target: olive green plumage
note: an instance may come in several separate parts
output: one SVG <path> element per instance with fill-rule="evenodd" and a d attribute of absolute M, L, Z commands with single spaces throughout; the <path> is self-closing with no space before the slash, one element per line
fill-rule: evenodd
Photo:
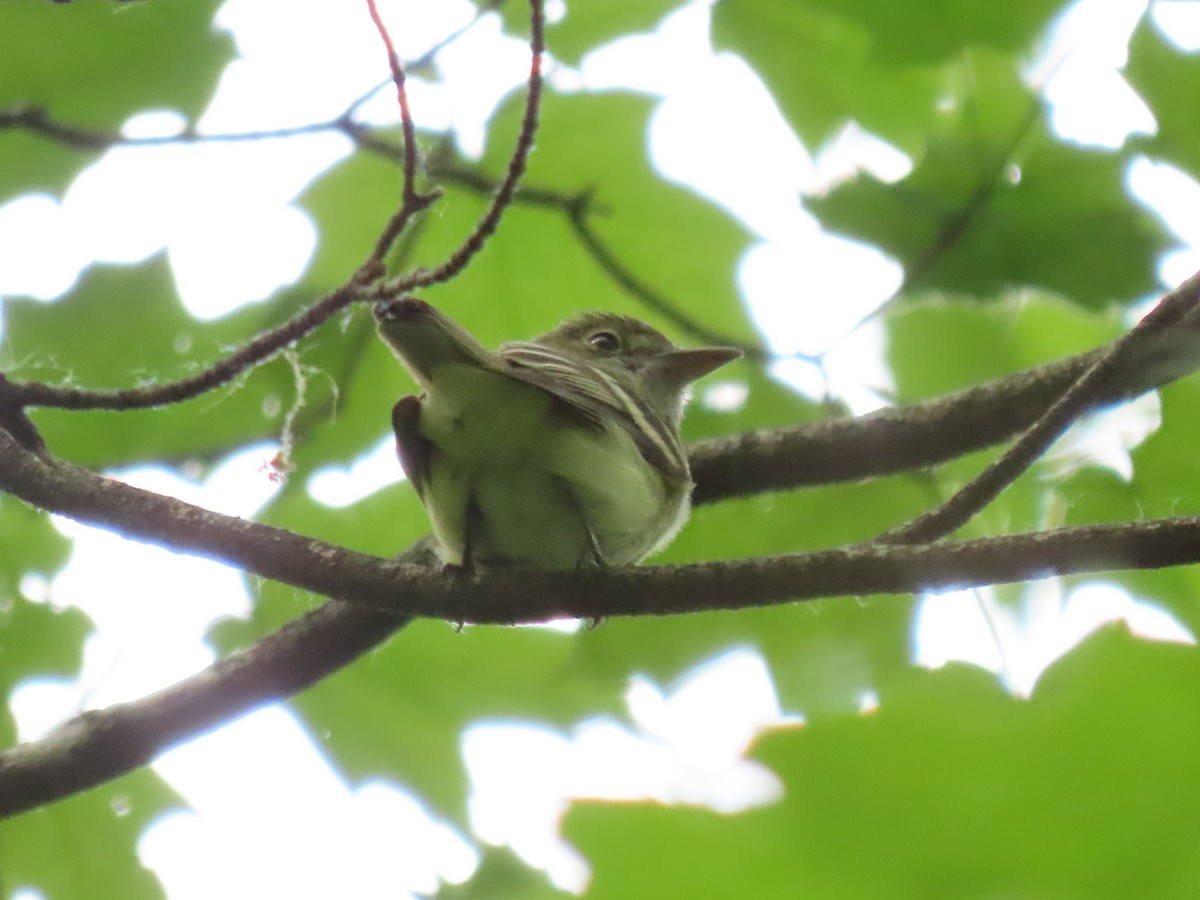
<path fill-rule="evenodd" d="M 656 330 L 635 319 L 608 313 L 587 313 L 532 341 L 507 343 L 492 353 L 462 328 L 425 302 L 408 298 L 378 304 L 375 311 L 381 335 L 422 388 L 422 396 L 401 398 L 392 413 L 400 461 L 429 514 L 443 562 L 472 567 L 513 566 L 547 568 L 634 564 L 670 541 L 687 518 L 691 481 L 679 433 L 687 385 L 741 354 L 728 348 L 678 349 Z"/>

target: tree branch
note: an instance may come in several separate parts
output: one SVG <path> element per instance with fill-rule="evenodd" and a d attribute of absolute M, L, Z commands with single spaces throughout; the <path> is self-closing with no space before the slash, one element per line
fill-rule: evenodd
<path fill-rule="evenodd" d="M 37 406 L 79 410 L 113 409 L 123 410 L 159 407 L 186 400 L 228 383 L 246 371 L 270 359 L 294 342 L 310 333 L 338 312 L 359 299 L 357 283 L 351 281 L 326 296 L 279 326 L 258 335 L 227 356 L 192 376 L 157 386 L 110 391 L 63 387 L 34 382 L 9 382 L 9 396 L 21 407 Z"/>
<path fill-rule="evenodd" d="M 375 558 L 269 526 L 227 517 L 111 480 L 31 451 L 0 429 L 0 487 L 36 505 L 177 551 L 197 553 L 250 572 L 338 598 L 196 675 L 147 698 L 76 717 L 45 739 L 0 752 L 0 815 L 19 812 L 81 790 L 140 766 L 168 747 L 262 703 L 290 696 L 377 645 L 415 615 L 456 621 L 509 623 L 567 616 L 657 615 L 761 606 L 829 596 L 908 592 L 1027 580 L 1051 575 L 1177 565 L 1200 561 L 1200 518 L 1182 518 L 1143 523 L 1075 528 L 957 543 L 914 546 L 865 545 L 757 560 L 671 567 L 569 572 L 504 572 L 467 576 L 417 564 Z"/>
<path fill-rule="evenodd" d="M 1200 519 L 1182 518 L 1145 523 L 1086 527 L 957 543 L 953 552 L 935 547 L 900 547 L 871 544 L 757 560 L 597 571 L 516 571 L 467 574 L 370 556 L 272 526 L 226 516 L 117 481 L 25 449 L 6 432 L 0 433 L 0 488 L 39 507 L 174 551 L 201 555 L 241 570 L 374 610 L 458 622 L 511 624 L 563 617 L 591 618 L 745 608 L 820 597 L 942 588 L 1038 578 L 1051 574 L 1176 565 L 1200 560 Z"/>
<path fill-rule="evenodd" d="M 357 658 L 408 623 L 407 619 L 343 603 L 327 602 L 244 650 L 219 661 L 191 677 L 145 697 L 76 716 L 42 740 L 0 752 L 0 816 L 14 814 L 81 791 L 149 763 L 167 748 L 203 733 L 261 705 L 287 697 L 311 685 Z"/>
<path fill-rule="evenodd" d="M 504 176 L 487 209 L 471 234 L 442 264 L 431 270 L 421 270 L 376 286 L 375 299 L 390 299 L 419 288 L 446 282 L 457 276 L 479 252 L 498 226 L 504 212 L 512 201 L 534 146 L 534 140 L 539 120 L 542 85 L 542 57 L 545 51 L 544 24 L 542 0 L 529 0 L 531 15 L 531 59 L 526 92 L 526 101 L 520 130 Z"/>
<path fill-rule="evenodd" d="M 1051 574 L 1177 565 L 1200 560 L 1200 520 L 1190 519 L 1073 529 L 927 547 L 865 546 L 745 562 L 587 573 L 506 573 L 471 578 L 431 570 L 419 551 L 398 561 L 381 560 L 268 526 L 231 518 L 120 483 L 50 457 L 38 443 L 20 439 L 22 417 L 0 417 L 0 488 L 34 505 L 177 551 L 203 555 L 256 574 L 338 598 L 196 675 L 144 699 L 76 717 L 45 740 L 0 752 L 0 814 L 9 814 L 62 797 L 140 766 L 170 746 L 262 703 L 286 697 L 348 663 L 405 625 L 409 614 L 454 620 L 508 622 L 563 616 L 644 615 L 752 606 L 843 594 L 901 592 L 1027 579 Z M 826 482 L 857 479 L 928 466 L 1006 439 L 1036 421 L 1066 389 L 1110 351 L 1101 349 L 928 402 L 850 420 L 830 421 L 709 441 L 690 448 L 698 502 Z M 1121 365 L 1112 365 L 1087 400 L 1093 406 L 1124 400 L 1200 366 L 1200 342 L 1194 317 L 1185 317 L 1132 344 Z"/>
<path fill-rule="evenodd" d="M 1109 346 L 1008 376 L 949 395 L 898 408 L 887 408 L 858 418 L 825 420 L 786 428 L 738 434 L 697 443 L 688 449 L 696 487 L 692 498 L 698 503 L 806 486 L 851 481 L 926 468 L 1002 442 L 1026 430 L 1109 351 Z M 1095 409 L 1124 401 L 1181 377 L 1200 367 L 1200 321 L 1190 316 L 1137 340 L 1100 378 L 1086 400 L 1086 408 Z M 1195 290 L 1199 272 L 1174 293 Z"/>
<path fill-rule="evenodd" d="M 1157 335 L 1179 326 L 1195 333 L 1200 301 L 1200 273 L 1197 273 L 1164 298 L 1135 328 L 1109 346 L 1054 402 L 1020 438 L 1013 446 L 943 504 L 908 523 L 885 533 L 879 540 L 892 543 L 914 543 L 938 539 L 955 531 L 986 506 L 1042 455 L 1073 421 L 1094 405 L 1105 386 L 1116 376 L 1136 370 L 1146 348 L 1157 348 Z"/>
<path fill-rule="evenodd" d="M 415 287 L 448 280 L 464 269 L 497 226 L 505 208 L 510 203 L 532 148 L 539 110 L 544 39 L 541 0 L 529 0 L 532 12 L 531 65 L 524 123 L 506 175 L 489 208 L 470 236 L 439 266 L 432 271 L 420 270 L 384 282 L 384 257 L 411 221 L 437 199 L 437 193 L 418 193 L 415 188 L 417 164 L 415 128 L 407 102 L 404 71 L 372 1 L 367 3 L 385 44 L 400 107 L 403 136 L 403 183 L 401 204 L 381 232 L 369 256 L 345 284 L 278 327 L 253 338 L 236 351 L 193 376 L 153 387 L 106 391 L 59 387 L 32 382 L 8 382 L 5 401 L 18 412 L 31 405 L 71 409 L 131 409 L 161 406 L 185 400 L 229 382 L 243 372 L 266 361 L 354 302 L 392 296 Z M 0 111 L 0 128 L 21 127 L 73 146 L 95 149 L 118 143 L 168 143 L 185 139 L 182 135 L 165 139 L 127 140 L 111 134 L 88 132 L 52 122 L 38 109 Z M 351 110 L 331 124 L 299 128 L 296 133 L 335 127 L 354 137 L 356 129 L 347 119 Z"/>

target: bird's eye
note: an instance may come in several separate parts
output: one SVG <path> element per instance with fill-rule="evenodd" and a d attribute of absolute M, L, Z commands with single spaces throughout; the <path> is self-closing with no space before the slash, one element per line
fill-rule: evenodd
<path fill-rule="evenodd" d="M 587 338 L 587 343 L 597 350 L 607 353 L 611 353 L 620 350 L 621 345 L 620 340 L 616 334 L 610 331 L 598 331 Z"/>

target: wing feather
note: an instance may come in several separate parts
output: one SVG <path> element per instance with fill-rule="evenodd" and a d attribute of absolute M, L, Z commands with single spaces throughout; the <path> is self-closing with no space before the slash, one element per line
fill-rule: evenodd
<path fill-rule="evenodd" d="M 417 396 L 407 396 L 400 399 L 394 406 L 392 412 L 392 423 L 396 442 L 397 454 L 404 472 L 416 491 L 419 498 L 424 499 L 425 488 L 428 482 L 431 459 L 434 448 L 432 444 L 420 431 L 421 402 Z"/>
<path fill-rule="evenodd" d="M 506 374 L 547 391 L 596 427 L 616 419 L 632 438 L 648 461 L 677 478 L 688 478 L 686 458 L 675 433 L 652 408 L 638 401 L 616 378 L 598 366 L 535 343 L 514 341 L 501 347 L 498 354 L 504 365 Z"/>

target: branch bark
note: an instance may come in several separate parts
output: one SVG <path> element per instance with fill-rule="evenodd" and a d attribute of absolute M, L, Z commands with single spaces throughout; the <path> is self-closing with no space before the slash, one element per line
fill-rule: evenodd
<path fill-rule="evenodd" d="M 1200 518 L 1182 517 L 1137 523 L 1066 528 L 1036 533 L 914 547 L 870 544 L 742 561 L 588 571 L 511 571 L 467 573 L 371 556 L 271 526 L 230 517 L 96 475 L 87 470 L 24 450 L 5 431 L 0 434 L 0 487 L 42 507 L 52 503 L 56 512 L 176 551 L 199 554 L 250 573 L 312 591 L 358 607 L 400 616 L 486 624 L 518 624 L 563 617 L 600 618 L 618 615 L 658 615 L 753 607 L 826 597 L 919 591 L 1028 580 L 1059 574 L 1165 567 L 1200 561 Z"/>
<path fill-rule="evenodd" d="M 0 752 L 0 816 L 15 814 L 79 792 L 147 764 L 167 748 L 220 725 L 258 706 L 293 695 L 357 658 L 408 623 L 406 619 L 337 602 L 329 602 L 291 622 L 248 649 L 223 659 L 193 676 L 143 698 L 75 716 L 44 739 Z M 310 664 L 297 666 L 297 659 L 307 660 Z"/>
<path fill-rule="evenodd" d="M 737 434 L 691 445 L 689 455 L 696 488 L 693 497 L 696 504 L 806 486 L 852 481 L 927 468 L 1006 441 L 1032 426 L 1062 395 L 1109 352 L 1108 346 L 995 380 L 952 394 L 903 407 L 887 408 L 858 418 L 827 420 L 786 428 Z M 1200 317 L 1193 315 L 1132 346 L 1122 365 L 1094 386 L 1085 408 L 1094 410 L 1125 401 L 1191 373 L 1200 365 Z M 1167 297 L 1179 295 L 1185 288 L 1200 293 L 1200 273 Z"/>
<path fill-rule="evenodd" d="M 380 643 L 418 614 L 456 621 L 511 622 L 566 616 L 658 615 L 719 608 L 731 609 L 839 595 L 913 591 L 1038 578 L 1048 575 L 1176 565 L 1200 561 L 1200 519 L 1186 519 L 1074 529 L 925 547 L 862 546 L 753 561 L 590 573 L 502 573 L 472 577 L 448 575 L 421 563 L 420 549 L 399 561 L 378 559 L 270 526 L 234 519 L 120 483 L 48 456 L 14 438 L 0 425 L 0 488 L 36 506 L 178 551 L 199 554 L 245 570 L 336 598 L 248 648 L 171 687 L 142 699 L 76 717 L 44 740 L 0 752 L 0 815 L 8 815 L 61 798 L 141 766 L 169 747 L 269 701 L 280 700 L 318 681 Z M 928 466 L 1005 439 L 1029 426 L 1104 351 L 1100 350 L 939 399 L 852 420 L 817 423 L 706 442 L 692 449 L 698 502 L 832 481 L 858 479 Z M 1129 367 L 1108 380 L 1093 399 L 1095 406 L 1120 401 L 1192 370 L 1199 363 L 1194 332 L 1183 330 L 1164 337 Z"/>
<path fill-rule="evenodd" d="M 176 549 L 197 551 L 261 575 L 338 597 L 252 646 L 171 687 L 142 699 L 77 716 L 44 740 L 0 752 L 0 815 L 9 815 L 67 796 L 143 765 L 168 747 L 259 705 L 292 695 L 374 647 L 416 615 L 480 622 L 519 622 L 566 616 L 656 615 L 758 606 L 830 596 L 909 592 L 1026 580 L 1050 575 L 1178 565 L 1200 561 L 1200 517 L 1089 527 L 917 547 L 868 545 L 757 560 L 671 567 L 571 572 L 514 572 L 465 576 L 403 561 L 381 560 L 268 526 L 233 519 L 122 484 L 21 448 L 5 431 L 0 435 L 0 483 L 32 501 L 56 493 L 63 513 Z"/>

